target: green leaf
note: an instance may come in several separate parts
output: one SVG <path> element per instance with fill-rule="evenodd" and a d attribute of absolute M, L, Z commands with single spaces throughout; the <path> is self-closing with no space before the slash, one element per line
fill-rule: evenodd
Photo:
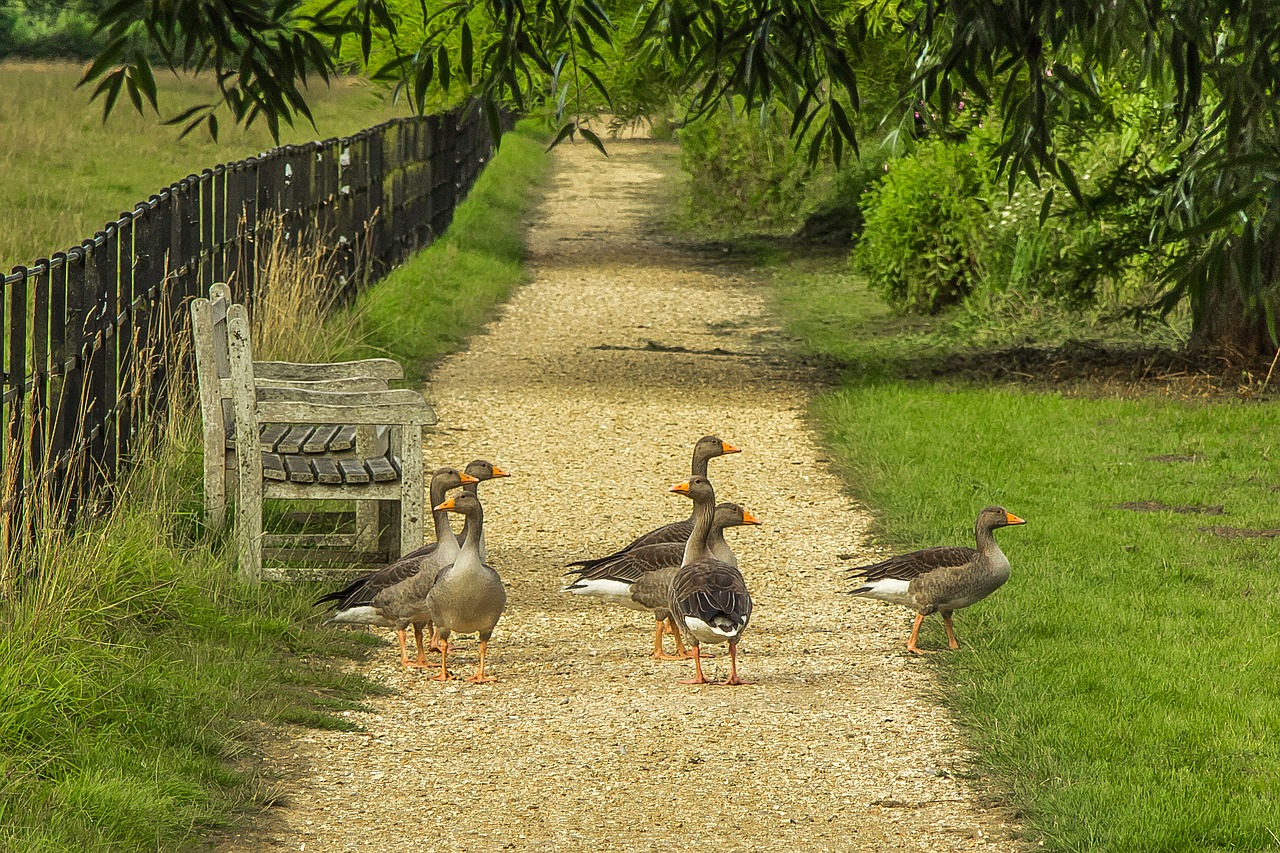
<path fill-rule="evenodd" d="M 566 138 L 570 136 L 576 129 L 576 124 L 573 122 L 568 122 L 560 128 L 556 136 L 548 146 L 546 150 L 549 151 L 561 143 Z"/>
<path fill-rule="evenodd" d="M 468 85 L 472 85 L 473 53 L 472 34 L 468 23 L 464 20 L 461 30 L 460 64 L 462 73 Z"/>
<path fill-rule="evenodd" d="M 603 143 L 595 133 L 585 126 L 579 126 L 579 131 L 583 137 L 601 153 L 608 158 L 608 154 Z"/>
<path fill-rule="evenodd" d="M 441 88 L 447 95 L 449 91 L 451 78 L 448 51 L 445 45 L 441 44 L 438 49 L 436 55 L 436 61 L 439 80 Z"/>
<path fill-rule="evenodd" d="M 1039 226 L 1043 228 L 1050 214 L 1055 190 L 1051 187 L 1046 193 L 1041 205 L 1039 215 Z"/>
<path fill-rule="evenodd" d="M 107 68 L 114 64 L 122 55 L 127 42 L 126 37 L 120 37 L 107 45 L 90 66 L 77 84 L 78 88 L 93 80 L 97 79 Z"/>

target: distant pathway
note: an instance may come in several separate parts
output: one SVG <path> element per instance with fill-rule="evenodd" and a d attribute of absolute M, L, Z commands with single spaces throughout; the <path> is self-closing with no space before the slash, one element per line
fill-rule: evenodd
<path fill-rule="evenodd" d="M 972 772 L 952 722 L 935 701 L 937 686 L 928 664 L 905 653 L 908 611 L 850 598 L 833 554 L 863 548 L 868 517 L 846 498 L 804 419 L 815 377 L 788 364 L 777 332 L 764 314 L 765 287 L 722 257 L 667 242 L 651 222 L 675 163 L 670 147 L 637 139 L 612 143 L 608 160 L 584 145 L 559 146 L 555 182 L 529 233 L 533 282 L 522 289 L 483 334 L 437 369 L 428 388 L 442 426 L 428 444 L 428 466 L 486 457 L 515 472 L 511 479 L 482 486 L 491 561 L 509 584 L 509 608 L 490 645 L 495 685 L 433 684 L 429 673 L 401 670 L 389 646 L 363 668 L 395 692 L 360 718 L 365 734 L 296 730 L 269 758 L 268 772 L 279 776 L 284 803 L 253 833 L 221 849 L 390 850 L 717 850 L 1017 850 L 1008 816 L 972 787 Z M 637 533 L 689 512 L 688 501 L 665 490 L 687 476 L 692 443 L 711 432 L 745 449 L 710 465 L 719 498 L 738 501 L 764 519 L 764 526 L 730 532 L 757 608 L 741 646 L 741 673 L 755 683 L 738 688 L 681 686 L 691 665 L 650 661 L 651 617 L 559 593 L 564 562 L 620 546 Z M 463 640 L 454 667 L 466 675 L 475 665 L 475 641 Z M 725 655 L 718 649 L 707 677 L 724 676 Z"/>

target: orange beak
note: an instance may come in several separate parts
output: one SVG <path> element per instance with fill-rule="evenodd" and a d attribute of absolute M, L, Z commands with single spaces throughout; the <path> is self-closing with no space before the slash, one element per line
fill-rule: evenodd
<path fill-rule="evenodd" d="M 687 493 L 689 490 L 689 485 L 688 480 L 675 485 L 670 488 L 670 492 L 683 493 Z"/>
<path fill-rule="evenodd" d="M 465 473 L 460 473 L 460 480 L 462 484 L 476 483 L 481 482 L 473 476 L 469 475 Z"/>
<path fill-rule="evenodd" d="M 750 525 L 758 525 L 762 523 L 758 518 L 748 511 L 744 510 L 743 513 L 743 523 Z"/>
<path fill-rule="evenodd" d="M 722 453 L 727 454 L 741 452 L 741 448 L 732 445 L 722 440 Z"/>
<path fill-rule="evenodd" d="M 433 508 L 433 511 L 447 511 L 455 508 L 455 503 L 454 498 L 451 497 L 441 503 Z"/>
<path fill-rule="evenodd" d="M 1015 525 L 1026 524 L 1025 520 L 1011 513 L 1006 512 L 1008 525 Z"/>
<path fill-rule="evenodd" d="M 492 466 L 493 474 L 494 478 L 505 477 L 511 476 L 510 472 L 507 471 L 495 465 Z"/>

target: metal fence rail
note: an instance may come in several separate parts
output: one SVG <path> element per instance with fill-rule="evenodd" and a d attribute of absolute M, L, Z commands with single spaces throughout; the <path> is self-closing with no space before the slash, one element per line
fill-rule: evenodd
<path fill-rule="evenodd" d="M 20 267 L 0 279 L 0 407 L 4 431 L 0 441 L 0 548 L 16 548 L 42 524 L 72 525 L 87 508 L 110 506 L 115 483 L 147 430 L 163 428 L 177 335 L 185 334 L 184 304 L 215 281 L 234 279 L 238 298 L 252 305 L 262 249 L 271 242 L 270 228 L 282 228 L 284 240 L 295 240 L 304 227 L 312 228 L 333 254 L 335 295 L 344 299 L 357 284 L 357 264 L 371 263 L 375 276 L 442 234 L 494 146 L 484 113 L 473 107 L 435 116 L 397 119 L 344 138 L 276 148 L 264 155 L 194 173 L 141 202 L 81 244 Z"/>

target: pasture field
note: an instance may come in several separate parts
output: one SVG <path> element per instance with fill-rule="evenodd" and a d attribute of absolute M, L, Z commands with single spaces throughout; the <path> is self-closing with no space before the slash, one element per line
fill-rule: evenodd
<path fill-rule="evenodd" d="M 8 61 L 0 61 L 0 271 L 33 261 L 87 239 L 114 217 L 171 183 L 203 169 L 263 152 L 274 145 L 264 124 L 243 130 L 225 122 L 216 143 L 201 129 L 179 140 L 181 126 L 163 126 L 155 113 L 139 115 L 128 102 L 119 103 L 108 121 L 103 124 L 101 102 L 89 103 L 90 89 L 75 89 L 83 68 L 71 63 Z M 311 106 L 317 122 L 314 128 L 303 120 L 293 128 L 283 126 L 281 144 L 347 135 L 405 113 L 403 105 L 392 107 L 367 83 L 342 78 L 327 89 L 320 80 L 313 84 Z M 213 90 L 207 82 L 162 75 L 157 77 L 164 117 L 172 116 L 188 106 L 210 100 Z"/>
<path fill-rule="evenodd" d="M 1280 589 L 1277 495 L 1280 490 L 1280 414 L 1259 380 L 1238 391 L 1233 383 L 1209 383 L 1189 372 L 1134 369 L 1132 380 L 1088 379 L 1088 367 L 1060 385 L 1016 368 L 1014 351 L 988 353 L 983 371 L 957 367 L 974 361 L 968 348 L 930 333 L 931 321 L 893 317 L 840 263 L 778 259 L 776 304 L 807 356 L 828 360 L 841 377 L 811 412 L 845 476 L 850 493 L 880 515 L 878 534 L 886 551 L 972 542 L 973 519 L 984 505 L 1000 503 L 1029 522 L 996 534 L 1013 565 L 1012 580 L 992 597 L 956 615 L 961 651 L 936 655 L 953 709 L 983 761 L 1012 793 L 1029 827 L 1053 850 L 1261 850 L 1280 845 L 1280 674 L 1274 666 Z M 921 635 L 923 648 L 946 649 L 940 620 L 930 616 Z"/>

